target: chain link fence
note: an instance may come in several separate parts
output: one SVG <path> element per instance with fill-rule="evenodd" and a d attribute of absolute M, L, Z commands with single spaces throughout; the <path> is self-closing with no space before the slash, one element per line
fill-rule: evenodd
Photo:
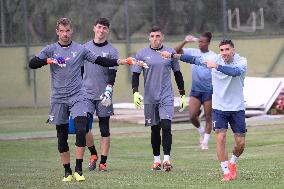
<path fill-rule="evenodd" d="M 133 54 L 137 50 L 148 44 L 148 32 L 152 25 L 160 25 L 166 35 L 166 44 L 172 46 L 189 34 L 198 35 L 205 31 L 211 31 L 213 35 L 213 41 L 210 47 L 217 52 L 217 41 L 222 38 L 231 38 L 235 39 L 239 49 L 244 56 L 248 57 L 250 63 L 257 65 L 250 68 L 249 75 L 274 76 L 280 76 L 284 71 L 283 66 L 277 64 L 283 60 L 284 48 L 282 47 L 284 43 L 284 0 L 249 0 L 243 1 L 233 0 L 117 0 L 32 0 L 0 0 L 0 63 L 2 67 L 0 71 L 0 86 L 3 90 L 0 94 L 0 106 L 28 106 L 35 105 L 44 106 L 48 105 L 49 87 L 50 83 L 48 69 L 32 71 L 27 68 L 27 63 L 30 57 L 36 53 L 46 44 L 57 41 L 55 30 L 56 21 L 61 17 L 67 17 L 72 20 L 74 28 L 73 40 L 83 43 L 93 38 L 93 25 L 95 20 L 100 17 L 107 17 L 111 23 L 109 40 L 118 48 L 121 56 L 125 57 Z M 130 70 L 122 70 L 117 82 L 128 83 L 126 87 L 116 84 L 118 89 L 124 89 L 120 93 L 116 93 L 115 99 L 121 101 L 131 99 L 131 88 L 128 75 Z M 185 79 L 188 89 L 190 82 L 190 72 L 186 72 Z"/>
<path fill-rule="evenodd" d="M 36 44 L 41 44 L 55 41 L 57 38 L 55 34 L 55 24 L 57 19 L 61 17 L 69 17 L 73 21 L 75 29 L 74 39 L 80 42 L 86 41 L 93 35 L 92 30 L 94 20 L 99 17 L 106 17 L 110 19 L 111 23 L 111 41 L 136 41 L 143 40 L 147 31 L 153 25 L 159 25 L 163 28 L 169 39 L 173 40 L 178 36 L 184 35 L 188 33 L 198 33 L 208 30 L 213 32 L 216 37 L 241 37 L 276 36 L 284 34 L 284 0 L 248 0 L 244 1 L 234 0 L 148 0 L 141 1 L 137 0 L 51 0 L 47 1 L 43 0 L 0 0 L 1 41 L 1 45 L 22 45 L 27 43 Z"/>

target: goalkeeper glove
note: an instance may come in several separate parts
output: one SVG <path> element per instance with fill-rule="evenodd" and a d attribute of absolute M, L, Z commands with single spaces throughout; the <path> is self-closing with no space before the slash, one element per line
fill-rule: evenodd
<path fill-rule="evenodd" d="M 68 60 L 63 57 L 56 57 L 54 58 L 48 58 L 47 60 L 47 64 L 56 64 L 61 67 L 66 67 L 66 60 Z"/>
<path fill-rule="evenodd" d="M 101 101 L 102 105 L 106 107 L 111 105 L 112 103 L 112 87 L 108 85 L 105 89 L 104 93 L 100 96 Z"/>
<path fill-rule="evenodd" d="M 135 92 L 134 95 L 134 104 L 137 109 L 140 108 L 141 108 L 143 99 L 142 94 L 141 96 L 139 92 Z"/>
<path fill-rule="evenodd" d="M 132 65 L 136 64 L 146 69 L 149 68 L 147 64 L 145 62 L 138 60 L 134 59 L 136 58 L 128 57 L 127 60 L 127 64 Z"/>
<path fill-rule="evenodd" d="M 180 100 L 180 108 L 179 112 L 181 112 L 185 110 L 187 106 L 186 97 L 185 95 L 181 95 Z"/>

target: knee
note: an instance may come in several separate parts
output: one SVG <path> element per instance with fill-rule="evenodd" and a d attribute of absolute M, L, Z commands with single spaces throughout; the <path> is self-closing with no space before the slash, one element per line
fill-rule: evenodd
<path fill-rule="evenodd" d="M 86 145 L 86 135 L 88 124 L 87 126 L 88 122 L 88 118 L 83 116 L 79 116 L 74 119 L 75 123 L 76 135 L 76 146 L 81 147 L 85 147 Z"/>
<path fill-rule="evenodd" d="M 62 125 L 56 125 L 57 134 L 58 142 L 58 149 L 59 153 L 63 153 L 69 151 L 69 148 L 67 140 L 68 140 L 68 125 L 66 124 Z"/>
<path fill-rule="evenodd" d="M 218 132 L 220 133 L 217 133 L 217 142 L 221 144 L 225 144 L 226 142 L 226 133 L 222 132 Z"/>
<path fill-rule="evenodd" d="M 99 117 L 99 125 L 101 136 L 102 137 L 109 137 L 110 135 L 109 122 L 109 118 L 111 117 Z"/>

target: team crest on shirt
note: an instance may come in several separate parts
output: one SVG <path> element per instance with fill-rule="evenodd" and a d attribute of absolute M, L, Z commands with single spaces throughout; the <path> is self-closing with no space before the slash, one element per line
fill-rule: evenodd
<path fill-rule="evenodd" d="M 71 51 L 71 53 L 73 57 L 74 58 L 75 58 L 78 52 L 74 51 Z"/>

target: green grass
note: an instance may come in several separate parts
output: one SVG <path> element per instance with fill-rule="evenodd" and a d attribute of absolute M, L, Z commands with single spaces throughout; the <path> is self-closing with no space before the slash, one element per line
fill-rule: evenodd
<path fill-rule="evenodd" d="M 223 176 L 216 158 L 215 149 L 215 140 L 212 134 L 208 151 L 202 151 L 197 147 L 198 136 L 197 131 L 193 129 L 191 125 L 181 124 L 176 124 L 172 127 L 177 128 L 186 126 L 187 129 L 173 132 L 172 162 L 174 167 L 172 171 L 168 173 L 162 172 L 152 172 L 148 169 L 152 162 L 151 147 L 149 137 L 150 135 L 148 127 L 142 133 L 133 133 L 130 131 L 126 134 L 121 135 L 114 132 L 112 135 L 111 148 L 108 161 L 109 165 L 108 167 L 109 171 L 104 173 L 87 171 L 87 159 L 90 152 L 86 151 L 84 165 L 83 166 L 86 181 L 82 183 L 70 182 L 72 183 L 62 183 L 63 168 L 60 162 L 57 150 L 57 145 L 56 138 L 21 140 L 0 141 L 1 156 L 0 157 L 0 182 L 1 188 L 130 188 L 225 188 L 284 188 L 284 164 L 283 160 L 284 138 L 284 124 L 253 126 L 248 126 L 247 143 L 245 152 L 241 157 L 238 163 L 238 179 L 229 183 L 223 183 L 219 180 Z M 32 136 L 38 134 L 40 128 L 42 132 L 49 132 L 54 129 L 48 126 L 43 127 L 46 116 L 47 109 L 0 109 L 0 127 L 1 133 L 0 138 L 6 134 L 10 134 L 19 135 L 28 133 Z M 142 125 L 124 124 L 116 122 L 112 122 L 111 126 L 113 130 L 118 129 L 123 129 L 126 131 L 131 128 L 139 128 L 143 127 Z M 72 168 L 74 168 L 74 148 L 75 136 L 70 136 L 69 141 L 72 159 Z M 229 134 L 228 146 L 230 152 L 233 144 L 231 131 Z M 98 136 L 95 141 L 98 147 Z M 97 135 L 97 127 L 95 131 Z"/>

